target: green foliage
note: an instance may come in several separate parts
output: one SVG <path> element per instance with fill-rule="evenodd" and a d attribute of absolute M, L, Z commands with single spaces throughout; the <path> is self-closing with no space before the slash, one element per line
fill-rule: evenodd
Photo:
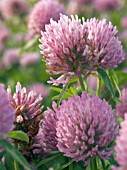
<path fill-rule="evenodd" d="M 7 134 L 9 138 L 15 139 L 27 142 L 28 144 L 29 142 L 29 138 L 26 133 L 25 133 L 22 131 L 11 131 L 13 132 L 8 132 L 8 134 Z"/>
<path fill-rule="evenodd" d="M 105 84 L 111 93 L 114 99 L 115 99 L 115 93 L 111 82 L 108 75 L 104 69 L 100 68 L 98 71 L 99 76 L 102 78 Z"/>
<path fill-rule="evenodd" d="M 0 142 L 0 146 L 1 144 L 4 148 L 7 154 L 11 155 L 11 157 L 24 167 L 26 170 L 31 170 L 31 168 L 27 161 L 26 160 L 19 151 L 15 148 L 9 143 L 5 140 L 1 140 Z"/>

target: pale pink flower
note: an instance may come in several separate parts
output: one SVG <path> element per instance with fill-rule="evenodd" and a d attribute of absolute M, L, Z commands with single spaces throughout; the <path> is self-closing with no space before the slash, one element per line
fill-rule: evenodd
<path fill-rule="evenodd" d="M 46 98 L 49 94 L 49 90 L 44 84 L 40 83 L 33 83 L 35 84 L 31 84 L 31 85 L 28 89 L 28 91 L 32 91 L 30 90 L 37 92 L 35 93 L 39 94 L 44 98 Z"/>
<path fill-rule="evenodd" d="M 40 61 L 40 55 L 38 53 L 34 52 L 32 53 L 25 53 L 21 56 L 19 61 L 20 65 L 24 67 L 28 66 L 33 65 L 38 62 Z"/>
<path fill-rule="evenodd" d="M 5 18 L 10 18 L 14 16 L 22 13 L 26 13 L 28 10 L 28 5 L 26 0 L 1 0 L 0 3 L 2 16 Z"/>
<path fill-rule="evenodd" d="M 48 24 L 49 24 L 51 18 L 53 18 L 56 22 L 60 17 L 60 13 L 64 14 L 66 13 L 63 5 L 61 4 L 56 0 L 44 0 L 37 2 L 34 7 L 29 16 L 28 21 L 28 29 L 30 34 L 34 36 L 35 35 L 41 35 L 41 30 L 44 31 L 45 29 L 45 25 Z"/>
<path fill-rule="evenodd" d="M 16 64 L 19 62 L 19 56 L 18 56 L 20 49 L 16 49 L 10 48 L 12 49 L 7 49 L 4 53 L 2 59 L 3 62 L 6 67 L 9 66 Z"/>
<path fill-rule="evenodd" d="M 120 1 L 118 0 L 94 0 L 93 3 L 94 6 L 96 10 L 101 11 L 109 10 L 116 9 L 120 8 L 121 4 L 120 6 Z"/>

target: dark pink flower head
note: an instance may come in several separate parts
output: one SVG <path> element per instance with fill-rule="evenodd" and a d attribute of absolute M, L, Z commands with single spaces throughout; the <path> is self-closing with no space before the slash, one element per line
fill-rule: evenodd
<path fill-rule="evenodd" d="M 121 123 L 121 129 L 119 130 L 119 134 L 116 139 L 116 144 L 115 148 L 116 154 L 116 158 L 115 158 L 120 167 L 114 167 L 113 170 L 126 170 L 127 168 L 127 114 L 124 115 L 125 120 L 122 122 Z"/>
<path fill-rule="evenodd" d="M 61 74 L 63 75 L 56 80 L 55 81 L 52 77 L 50 83 L 54 83 L 54 85 L 59 85 L 60 83 L 66 85 L 69 79 L 73 77 L 77 77 L 81 74 L 85 75 L 92 70 L 96 70 L 100 67 L 107 68 L 115 68 L 118 64 L 122 62 L 124 58 L 124 53 L 122 49 L 121 43 L 116 36 L 117 30 L 111 23 L 107 24 L 105 19 L 99 21 L 94 18 L 86 21 L 86 23 L 82 18 L 83 24 L 81 24 L 81 20 L 76 16 L 71 16 L 71 18 L 67 18 L 69 16 L 61 15 L 60 19 L 57 23 L 51 19 L 50 24 L 45 26 L 46 31 L 42 33 L 42 37 L 40 41 L 42 44 L 40 45 L 41 51 L 45 60 L 46 64 L 51 70 L 47 71 L 51 74 Z"/>
<path fill-rule="evenodd" d="M 58 2 L 59 1 L 53 0 L 43 0 L 41 1 L 40 1 L 36 4 L 31 13 L 28 19 L 28 25 L 29 33 L 34 36 L 35 35 L 41 35 L 41 30 L 44 31 L 45 29 L 45 25 L 48 24 L 49 24 L 51 18 L 53 18 L 56 22 L 60 17 L 60 13 L 64 14 L 66 13 L 63 5 Z"/>
<path fill-rule="evenodd" d="M 120 1 L 118 0 L 94 0 L 93 3 L 94 7 L 99 11 L 102 11 L 114 9 L 118 9 L 121 5 L 120 6 Z"/>
<path fill-rule="evenodd" d="M 116 35 L 118 31 L 117 32 L 117 28 L 113 26 L 111 22 L 107 23 L 105 18 L 99 21 L 98 19 L 93 18 L 91 19 L 86 21 L 88 29 L 88 34 L 89 32 L 88 39 L 88 51 L 86 51 L 86 57 L 88 61 L 87 62 L 92 66 L 91 68 L 91 70 L 93 66 L 90 63 L 92 63 L 93 61 L 94 68 L 99 67 L 99 66 L 105 68 L 111 69 L 117 67 L 117 65 L 123 61 L 124 59 L 124 53 L 122 48 L 121 43 Z"/>
<path fill-rule="evenodd" d="M 57 146 L 56 135 L 56 126 L 57 118 L 56 114 L 57 110 L 57 107 L 55 102 L 53 102 L 52 107 L 53 105 L 53 110 L 49 108 L 47 108 L 47 109 L 44 113 L 44 117 L 42 121 L 42 125 L 41 129 L 42 133 L 42 139 L 41 141 L 43 148 L 45 152 L 50 153 L 54 151 L 58 150 L 56 144 Z"/>
<path fill-rule="evenodd" d="M 58 23 L 52 20 L 51 18 L 50 23 L 50 24 L 45 27 L 46 31 L 42 33 L 42 37 L 40 41 L 42 44 L 40 45 L 41 51 L 41 52 L 44 56 L 45 61 L 47 66 L 53 70 L 51 70 L 47 71 L 51 74 L 64 74 L 56 80 L 55 80 L 51 78 L 51 82 L 50 80 L 49 83 L 54 83 L 54 85 L 58 85 L 61 83 L 65 85 L 69 80 L 71 77 L 75 77 L 79 75 L 82 71 L 82 68 L 84 64 L 85 56 L 84 51 L 86 47 L 87 30 L 88 29 L 82 26 L 80 18 L 79 20 L 77 16 L 71 16 L 71 19 L 67 16 L 63 15 L 62 14 Z"/>
<path fill-rule="evenodd" d="M 79 96 L 72 96 L 74 97 L 68 99 L 68 101 L 63 101 L 62 104 L 58 110 L 57 115 L 57 119 L 58 119 L 56 127 L 57 135 L 57 139 L 58 143 L 57 146 L 60 151 L 64 153 L 64 155 L 72 158 L 76 161 L 84 161 L 85 164 L 88 164 L 91 158 L 98 156 L 102 159 L 108 159 L 110 155 L 111 155 L 113 151 L 112 147 L 109 148 L 108 145 L 112 142 L 115 137 L 118 130 L 117 121 L 115 117 L 114 113 L 112 109 L 105 100 L 102 100 L 95 96 L 93 94 L 91 98 L 90 95 L 83 92 L 81 97 Z"/>
<path fill-rule="evenodd" d="M 15 116 L 14 117 L 15 112 L 10 103 L 9 99 L 7 95 L 7 93 L 4 88 L 4 85 L 2 84 L 0 84 L 0 99 L 1 97 L 0 102 L 0 141 L 1 139 L 5 139 L 7 138 L 6 133 L 10 131 L 12 131 L 13 127 L 14 120 Z"/>
<path fill-rule="evenodd" d="M 39 54 L 34 52 L 35 53 L 24 53 L 22 57 L 21 57 L 19 62 L 21 66 L 25 66 L 24 67 L 35 64 L 35 63 L 39 62 L 40 58 L 40 55 Z"/>
<path fill-rule="evenodd" d="M 35 92 L 33 91 L 27 92 L 26 88 L 24 87 L 22 88 L 20 83 L 18 82 L 16 86 L 16 91 L 12 97 L 11 90 L 11 89 L 12 88 L 8 87 L 7 92 L 8 92 L 8 96 L 10 100 L 12 106 L 15 110 L 16 111 L 15 120 L 15 126 L 14 130 L 21 130 L 25 132 L 30 136 L 34 136 L 38 133 L 40 118 L 41 120 L 40 115 L 42 111 L 42 107 L 41 105 L 42 101 L 42 97 Z"/>
<path fill-rule="evenodd" d="M 124 118 L 124 114 L 127 113 L 127 88 L 124 88 L 122 91 L 122 95 L 120 99 L 120 101 L 121 99 L 123 103 L 117 103 L 116 108 L 117 115 L 123 118 Z"/>
<path fill-rule="evenodd" d="M 44 84 L 40 83 L 35 83 L 31 85 L 28 89 L 28 91 L 32 91 L 31 90 L 36 92 L 37 94 L 41 94 L 42 97 L 45 98 L 49 95 L 49 90 Z"/>
<path fill-rule="evenodd" d="M 17 64 L 19 60 L 19 56 L 18 56 L 20 49 L 8 49 L 4 52 L 2 60 L 5 66 L 9 66 L 15 64 Z"/>
<path fill-rule="evenodd" d="M 1 0 L 0 2 L 1 8 L 1 12 L 3 16 L 3 17 L 8 18 L 12 17 L 14 16 L 25 12 L 25 14 L 28 10 L 28 5 L 26 0 Z"/>

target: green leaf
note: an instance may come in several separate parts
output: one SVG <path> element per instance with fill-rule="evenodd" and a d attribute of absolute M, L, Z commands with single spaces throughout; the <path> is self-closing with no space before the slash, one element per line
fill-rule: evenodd
<path fill-rule="evenodd" d="M 6 153 L 5 156 L 5 165 L 6 169 L 13 170 L 14 170 L 14 159 L 12 157 L 9 153 Z"/>
<path fill-rule="evenodd" d="M 115 99 L 115 95 L 113 87 L 109 78 L 105 70 L 101 68 L 98 70 L 99 77 L 100 76 L 102 78 L 105 84 L 111 93 L 114 99 Z"/>
<path fill-rule="evenodd" d="M 77 91 L 72 87 L 71 87 L 68 89 L 70 93 L 71 92 L 73 95 L 77 95 Z"/>
<path fill-rule="evenodd" d="M 20 164 L 27 170 L 31 170 L 31 168 L 27 161 L 26 160 L 19 151 L 15 148 L 9 143 L 5 140 L 1 140 L 0 143 L 5 149 L 8 154 L 10 154 L 13 159 L 14 159 Z"/>
<path fill-rule="evenodd" d="M 74 162 L 74 160 L 70 160 L 70 161 L 63 165 L 59 168 L 56 170 L 62 170 L 67 167 Z"/>
<path fill-rule="evenodd" d="M 69 83 L 72 84 L 70 83 L 74 83 L 78 81 L 78 78 L 72 78 Z"/>
<path fill-rule="evenodd" d="M 69 83 L 62 89 L 62 90 L 59 96 L 59 98 L 57 102 L 57 108 L 59 106 L 61 102 L 66 91 L 68 87 Z"/>
<path fill-rule="evenodd" d="M 8 132 L 7 135 L 9 138 L 15 139 L 27 142 L 28 144 L 29 142 L 29 138 L 26 133 L 25 133 L 21 131 L 11 131 L 13 132 Z"/>
<path fill-rule="evenodd" d="M 62 90 L 61 88 L 55 87 L 50 87 L 51 90 L 55 91 L 60 93 Z"/>
<path fill-rule="evenodd" d="M 0 161 L 2 159 L 5 154 L 5 151 L 4 151 L 0 153 Z"/>
<path fill-rule="evenodd" d="M 6 169 L 2 162 L 0 162 L 0 170 L 6 170 Z"/>
<path fill-rule="evenodd" d="M 112 154 L 109 159 L 109 161 L 111 164 L 112 165 L 118 166 L 118 164 L 114 158 L 114 156 Z"/>
<path fill-rule="evenodd" d="M 36 166 L 37 168 L 50 161 L 54 159 L 59 156 L 60 156 L 60 153 L 56 154 L 52 156 L 51 156 L 48 158 L 46 158 L 40 161 Z"/>
<path fill-rule="evenodd" d="M 113 70 L 109 70 L 109 75 L 112 83 L 114 87 L 117 91 L 119 95 L 119 98 L 121 96 L 121 92 L 118 85 L 118 79 L 114 71 Z"/>

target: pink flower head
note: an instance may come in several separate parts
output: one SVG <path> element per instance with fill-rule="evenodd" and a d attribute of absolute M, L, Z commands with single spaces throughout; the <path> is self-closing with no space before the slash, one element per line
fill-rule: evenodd
<path fill-rule="evenodd" d="M 0 104 L 0 141 L 1 139 L 5 139 L 7 138 L 6 133 L 12 130 L 13 129 L 14 117 L 15 112 L 10 103 L 9 99 L 7 95 L 7 93 L 4 89 L 4 85 L 2 84 L 0 84 L 0 99 L 1 97 Z"/>
<path fill-rule="evenodd" d="M 117 103 L 116 108 L 117 115 L 123 118 L 124 118 L 124 114 L 127 113 L 127 88 L 124 88 L 122 91 L 122 97 L 119 99 L 122 100 L 123 103 Z"/>
<path fill-rule="evenodd" d="M 102 11 L 106 10 L 117 9 L 120 7 L 120 1 L 118 0 L 94 0 L 93 3 L 93 4 L 98 11 Z"/>
<path fill-rule="evenodd" d="M 48 24 L 49 24 L 51 18 L 53 18 L 56 22 L 60 17 L 60 13 L 65 14 L 65 11 L 64 6 L 57 1 L 55 0 L 44 0 L 40 1 L 36 4 L 31 13 L 28 20 L 28 25 L 29 33 L 34 36 L 35 35 L 41 35 L 41 30 L 44 31 L 45 29 L 45 25 Z"/>
<path fill-rule="evenodd" d="M 42 97 L 35 92 L 32 91 L 28 92 L 27 91 L 25 87 L 22 88 L 20 83 L 18 82 L 16 86 L 16 91 L 12 97 L 11 90 L 11 89 L 12 88 L 8 87 L 7 92 L 8 92 L 8 96 L 10 100 L 12 106 L 15 110 L 16 111 L 15 120 L 15 126 L 14 130 L 21 130 L 25 132 L 30 136 L 35 136 L 38 132 L 40 119 L 40 115 L 42 111 L 42 107 L 41 105 L 42 101 Z"/>
<path fill-rule="evenodd" d="M 24 13 L 25 11 L 25 14 L 28 10 L 28 5 L 26 0 L 1 0 L 0 3 L 1 8 L 1 12 L 3 16 L 3 17 L 8 18 L 12 17 L 18 14 Z"/>
<path fill-rule="evenodd" d="M 57 114 L 57 118 L 58 120 L 56 125 L 57 137 L 57 142 L 58 142 L 57 146 L 60 151 L 64 153 L 64 155 L 72 158 L 76 161 L 84 161 L 85 164 L 88 164 L 91 158 L 98 156 L 102 159 L 108 159 L 110 155 L 111 155 L 113 151 L 113 147 L 108 147 L 108 145 L 112 142 L 116 135 L 118 130 L 117 121 L 115 117 L 114 113 L 112 109 L 105 100 L 102 100 L 95 96 L 93 94 L 91 98 L 90 95 L 83 92 L 81 97 L 79 96 L 72 96 L 74 97 L 68 99 L 68 101 L 63 101 L 61 106 L 59 108 Z"/>
<path fill-rule="evenodd" d="M 124 53 L 122 48 L 121 43 L 116 35 L 117 33 L 118 32 L 116 27 L 113 27 L 112 23 L 111 22 L 107 23 L 105 19 L 100 20 L 100 21 L 94 18 L 91 19 L 86 21 L 88 29 L 88 49 L 86 53 L 87 61 L 89 65 L 91 65 L 91 68 L 91 70 L 94 65 L 94 68 L 99 67 L 99 66 L 105 68 L 111 69 L 117 67 L 117 65 L 123 61 L 124 59 Z M 92 65 L 91 64 L 93 61 L 93 65 Z"/>
<path fill-rule="evenodd" d="M 5 66 L 9 66 L 15 64 L 17 64 L 19 60 L 19 56 L 18 56 L 20 49 L 9 49 L 4 52 L 2 60 Z"/>
<path fill-rule="evenodd" d="M 122 123 L 121 121 L 121 129 L 119 130 L 119 134 L 116 139 L 116 144 L 115 148 L 116 154 L 116 158 L 115 158 L 120 167 L 115 168 L 114 166 L 113 170 L 126 170 L 127 168 L 127 114 L 124 115 L 125 119 Z"/>
<path fill-rule="evenodd" d="M 56 80 L 55 81 L 52 77 L 50 82 L 49 80 L 49 83 L 54 83 L 54 85 L 58 85 L 61 83 L 65 85 L 69 80 L 70 78 L 79 76 L 81 73 L 84 66 L 85 58 L 84 49 L 85 51 L 86 46 L 87 32 L 87 28 L 81 24 L 81 20 L 77 18 L 79 17 L 77 16 L 71 16 L 71 18 L 67 18 L 69 17 L 62 14 L 58 23 L 56 21 L 50 20 L 50 24 L 45 27 L 46 32 L 42 32 L 42 37 L 40 41 L 42 44 L 40 45 L 41 51 L 41 52 L 44 56 L 45 61 L 47 66 L 53 70 L 51 70 L 47 71 L 51 74 L 61 74 L 63 75 Z"/>
<path fill-rule="evenodd" d="M 31 90 L 36 92 L 37 94 L 41 94 L 42 97 L 45 98 L 49 95 L 49 90 L 44 84 L 40 83 L 35 83 L 31 85 L 28 89 L 28 91 L 32 91 Z"/>
<path fill-rule="evenodd" d="M 56 22 L 51 19 L 50 24 L 46 26 L 46 31 L 42 33 L 42 37 L 40 41 L 42 44 L 40 45 L 41 51 L 45 60 L 46 64 L 51 70 L 47 71 L 51 74 L 64 74 L 55 81 L 52 77 L 50 83 L 54 83 L 54 85 L 58 85 L 61 83 L 65 85 L 69 80 L 69 79 L 73 77 L 77 77 L 81 74 L 85 74 L 93 70 L 97 70 L 99 67 L 108 68 L 114 68 L 120 63 L 124 60 L 124 53 L 122 49 L 121 43 L 116 36 L 117 30 L 111 23 L 107 24 L 105 19 L 100 21 L 95 19 L 95 18 L 88 20 L 85 23 L 83 17 L 83 24 L 81 24 L 81 20 L 76 16 L 71 16 L 71 19 L 64 15 L 61 15 L 60 20 Z"/>
<path fill-rule="evenodd" d="M 56 126 L 57 118 L 56 114 L 57 110 L 57 107 L 55 102 L 53 102 L 52 107 L 53 105 L 53 110 L 49 108 L 47 108 L 47 109 L 44 113 L 44 117 L 42 121 L 42 125 L 41 129 L 42 133 L 42 139 L 41 141 L 43 148 L 45 152 L 49 153 L 53 151 L 58 150 L 56 144 L 57 146 L 56 135 Z"/>
<path fill-rule="evenodd" d="M 24 53 L 22 57 L 21 57 L 19 62 L 21 66 L 27 66 L 32 65 L 36 63 L 40 60 L 40 55 L 39 54 L 34 52 L 35 53 Z"/>

